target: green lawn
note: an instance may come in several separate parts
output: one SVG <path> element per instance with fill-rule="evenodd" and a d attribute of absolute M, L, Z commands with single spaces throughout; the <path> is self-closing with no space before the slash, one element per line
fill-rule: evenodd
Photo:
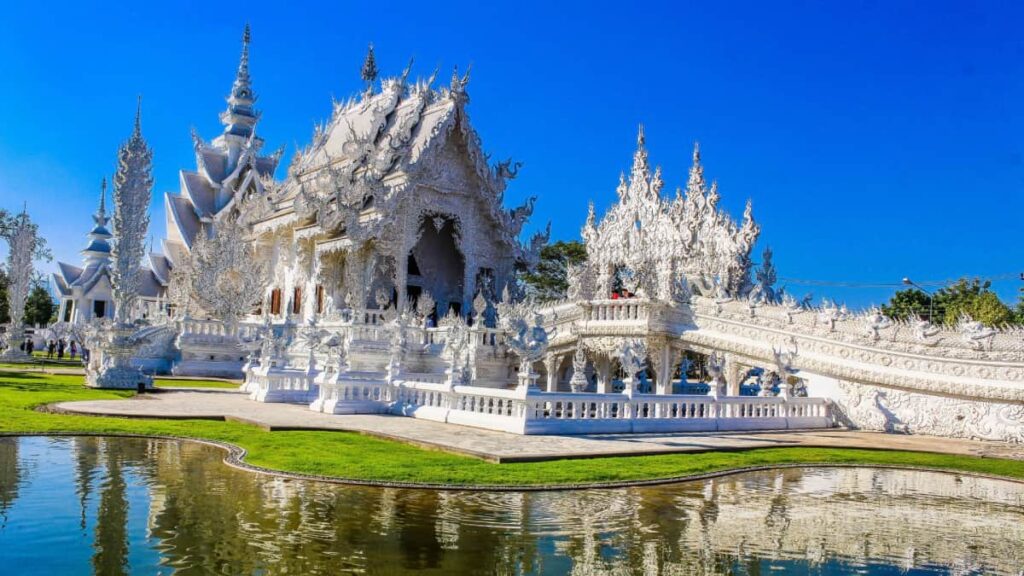
<path fill-rule="evenodd" d="M 792 463 L 864 463 L 932 467 L 1024 478 L 1024 462 L 1019 461 L 888 451 L 803 448 L 762 449 L 739 452 L 644 456 L 530 463 L 498 464 L 351 433 L 337 432 L 267 432 L 257 427 L 239 423 L 192 420 L 127 419 L 41 413 L 32 408 L 57 401 L 125 398 L 132 392 L 95 390 L 82 387 L 82 376 L 58 375 L 0 370 L 0 432 L 57 432 L 134 433 L 210 439 L 237 444 L 249 452 L 246 460 L 251 464 L 281 470 L 354 479 L 473 485 L 495 485 L 564 484 L 664 478 L 740 467 Z"/>
<path fill-rule="evenodd" d="M 181 379 L 154 378 L 154 386 L 158 388 L 173 388 L 178 387 L 201 388 L 211 388 L 236 389 L 241 385 L 237 382 L 215 380 L 203 380 Z"/>

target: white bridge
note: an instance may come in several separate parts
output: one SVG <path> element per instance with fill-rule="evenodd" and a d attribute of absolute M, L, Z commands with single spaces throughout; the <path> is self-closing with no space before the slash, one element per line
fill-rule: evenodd
<path fill-rule="evenodd" d="M 921 330 L 910 324 L 882 321 L 870 315 L 850 316 L 829 308 L 818 309 L 693 297 L 689 304 L 637 298 L 564 302 L 540 309 L 550 341 L 544 357 L 522 375 L 500 329 L 463 325 L 468 342 L 462 365 L 457 365 L 446 343 L 451 327 L 404 326 L 405 344 L 399 353 L 392 344 L 397 325 L 386 311 L 371 311 L 346 320 L 328 318 L 310 328 L 287 323 L 277 326 L 269 340 L 276 343 L 245 368 L 247 389 L 256 401 L 306 403 L 314 410 L 331 413 L 388 413 L 523 434 L 629 433 L 819 428 L 840 425 L 858 428 L 1024 442 L 1024 332 L 993 332 L 976 339 L 971 332 Z M 688 352 L 711 356 L 720 366 L 706 375 L 708 394 L 681 393 L 699 384 L 680 377 L 679 361 Z M 646 353 L 645 369 L 635 375 L 622 371 L 623 343 L 639 344 Z M 308 347 L 313 330 L 318 341 L 333 336 L 344 345 Z M 248 325 L 242 332 L 253 335 L 258 328 Z M 582 349 L 582 377 L 576 375 Z"/>

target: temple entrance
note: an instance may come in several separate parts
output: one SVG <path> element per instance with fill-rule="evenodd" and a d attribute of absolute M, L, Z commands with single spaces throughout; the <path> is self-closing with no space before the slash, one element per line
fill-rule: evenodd
<path fill-rule="evenodd" d="M 424 292 L 429 293 L 436 303 L 437 320 L 451 310 L 461 314 L 464 285 L 465 259 L 457 245 L 455 223 L 449 218 L 441 216 L 425 216 L 421 223 L 421 234 L 417 243 L 408 255 L 406 292 L 411 302 L 417 301 Z"/>

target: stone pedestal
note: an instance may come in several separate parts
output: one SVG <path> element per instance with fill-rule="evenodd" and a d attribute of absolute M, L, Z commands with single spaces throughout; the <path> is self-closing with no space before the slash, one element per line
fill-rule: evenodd
<path fill-rule="evenodd" d="M 100 333 L 90 352 L 97 356 L 97 362 L 91 362 L 86 374 L 86 382 L 89 387 L 141 390 L 152 389 L 152 377 L 145 374 L 137 367 L 132 365 L 131 359 L 143 342 L 135 337 L 136 327 L 129 324 L 114 325 Z"/>

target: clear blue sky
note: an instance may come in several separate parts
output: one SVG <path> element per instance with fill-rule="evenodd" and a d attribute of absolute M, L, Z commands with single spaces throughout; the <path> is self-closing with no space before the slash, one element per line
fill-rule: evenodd
<path fill-rule="evenodd" d="M 724 203 L 736 216 L 749 196 L 783 277 L 862 283 L 892 283 L 907 275 L 921 281 L 1024 272 L 1024 4 L 1017 2 L 755 2 L 645 3 L 641 9 L 591 3 L 555 8 L 539 4 L 334 2 L 294 7 L 282 2 L 198 3 L 74 3 L 6 1 L 0 23 L 0 206 L 17 210 L 25 199 L 59 259 L 78 263 L 102 176 L 113 173 L 116 147 L 130 132 L 136 94 L 143 94 L 143 132 L 156 152 L 151 234 L 163 237 L 162 193 L 178 189 L 177 170 L 194 167 L 189 131 L 193 125 L 209 140 L 220 132 L 218 118 L 237 65 L 243 24 L 253 26 L 251 69 L 263 116 L 259 130 L 270 148 L 308 144 L 314 122 L 328 117 L 332 95 L 342 99 L 360 88 L 359 70 L 368 42 L 374 42 L 382 73 L 396 74 L 415 56 L 414 73 L 425 77 L 439 64 L 446 79 L 453 65 L 473 64 L 470 116 L 495 160 L 511 156 L 526 164 L 507 194 L 511 205 L 532 194 L 540 197 L 532 226 L 552 221 L 555 238 L 577 238 L 591 198 L 601 211 L 612 201 L 619 171 L 629 168 L 637 123 L 644 122 L 652 160 L 663 167 L 669 190 L 685 183 L 693 140 L 701 141 L 707 175 L 719 181 Z M 886 300 L 891 288 L 826 289 L 792 286 L 794 292 L 832 295 L 856 307 Z M 995 285 L 1005 298 L 1014 298 L 1021 281 L 1008 279 Z"/>

